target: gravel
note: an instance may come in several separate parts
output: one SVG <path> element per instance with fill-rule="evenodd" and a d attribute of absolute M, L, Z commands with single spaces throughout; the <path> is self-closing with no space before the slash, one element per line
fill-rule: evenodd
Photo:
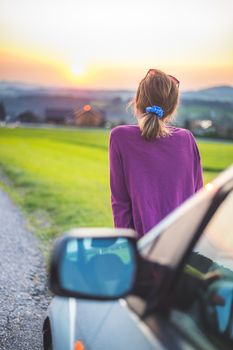
<path fill-rule="evenodd" d="M 26 224 L 23 216 L 5 193 L 0 188 L 0 350 L 33 350 L 42 349 L 42 330 L 43 322 L 50 299 L 46 285 L 46 275 L 44 259 L 40 249 L 41 242 L 26 228 Z"/>

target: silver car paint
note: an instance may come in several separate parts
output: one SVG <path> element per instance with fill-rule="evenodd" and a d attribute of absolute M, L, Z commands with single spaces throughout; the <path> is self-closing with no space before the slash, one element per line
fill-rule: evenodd
<path fill-rule="evenodd" d="M 52 301 L 49 308 L 48 313 L 53 336 L 53 350 L 74 350 L 74 341 L 79 340 L 83 342 L 86 350 L 129 350 L 127 349 L 141 350 L 164 349 L 162 345 L 152 334 L 149 328 L 133 313 L 129 311 L 123 301 L 107 301 L 101 302 L 55 297 Z M 74 309 L 71 312 L 71 304 Z"/>

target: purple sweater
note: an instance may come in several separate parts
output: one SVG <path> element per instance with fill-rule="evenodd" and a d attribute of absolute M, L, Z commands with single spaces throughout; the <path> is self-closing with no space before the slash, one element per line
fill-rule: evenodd
<path fill-rule="evenodd" d="M 191 132 L 185 129 L 171 127 L 172 133 L 170 136 L 158 138 L 151 141 L 147 141 L 141 136 L 139 126 L 137 125 L 126 125 L 115 127 L 111 132 L 109 146 L 110 176 L 111 200 L 115 227 L 128 228 L 134 228 L 137 232 L 139 237 L 145 234 L 162 219 L 194 193 L 203 186 L 201 162 L 199 152 L 194 138 Z"/>

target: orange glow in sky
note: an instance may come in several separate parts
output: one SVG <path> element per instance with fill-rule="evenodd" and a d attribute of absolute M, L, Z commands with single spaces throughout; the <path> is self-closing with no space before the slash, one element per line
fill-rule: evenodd
<path fill-rule="evenodd" d="M 233 85 L 233 0 L 178 0 L 174 1 L 168 0 L 111 0 L 88 0 L 82 1 L 66 0 L 1 0 L 0 19 L 1 26 L 0 37 L 0 79 L 30 82 L 35 84 L 92 88 L 129 89 L 136 89 L 138 83 L 149 68 L 159 68 L 172 75 L 177 76 L 181 83 L 181 90 L 194 89 L 216 85 Z"/>

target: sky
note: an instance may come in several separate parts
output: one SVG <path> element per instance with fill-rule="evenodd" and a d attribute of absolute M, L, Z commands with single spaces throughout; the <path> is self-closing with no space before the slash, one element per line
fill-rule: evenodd
<path fill-rule="evenodd" d="M 1 0 L 0 5 L 0 80 L 23 81 L 43 85 L 66 87 L 112 89 L 135 89 L 149 68 L 157 68 L 177 77 L 181 82 L 181 90 L 188 90 L 198 89 L 218 85 L 233 85 L 233 0 L 70 0 Z"/>

